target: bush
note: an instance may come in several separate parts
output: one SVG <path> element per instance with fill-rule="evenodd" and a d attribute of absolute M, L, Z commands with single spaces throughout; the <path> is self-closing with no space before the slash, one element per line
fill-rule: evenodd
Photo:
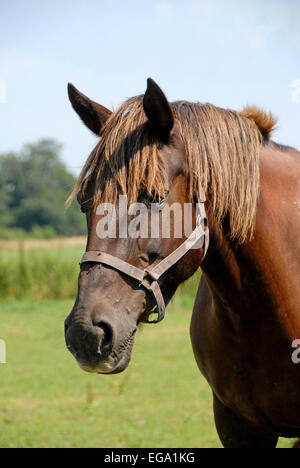
<path fill-rule="evenodd" d="M 0 225 L 10 229 L 20 228 L 28 234 L 35 233 L 39 238 L 52 237 L 54 232 L 61 236 L 73 236 L 85 234 L 85 217 L 80 211 L 75 201 L 67 211 L 64 204 L 73 187 L 76 179 L 74 175 L 70 173 L 61 159 L 61 146 L 53 140 L 42 140 L 34 144 L 26 145 L 17 153 L 0 154 Z M 0 238 L 13 238 L 6 231 Z M 41 226 L 45 231 L 37 230 L 37 226 Z M 53 226 L 53 231 L 49 232 L 49 226 Z"/>
<path fill-rule="evenodd" d="M 37 239 L 50 239 L 54 238 L 58 235 L 57 234 L 52 226 L 48 225 L 44 226 L 34 225 L 29 234 L 29 238 L 30 237 Z"/>
<path fill-rule="evenodd" d="M 13 229 L 0 226 L 0 239 L 5 240 L 14 240 L 21 239 L 27 236 L 27 234 L 23 229 L 19 228 L 15 228 Z"/>

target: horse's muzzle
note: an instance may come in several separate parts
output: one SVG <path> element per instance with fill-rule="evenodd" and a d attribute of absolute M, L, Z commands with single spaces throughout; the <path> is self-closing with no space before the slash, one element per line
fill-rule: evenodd
<path fill-rule="evenodd" d="M 80 368 L 88 372 L 108 374 L 122 372 L 127 366 L 130 360 L 130 357 L 135 331 L 134 329 L 129 336 L 121 341 L 121 345 L 117 343 L 117 334 L 112 325 L 107 319 L 101 318 L 96 321 L 89 323 L 85 321 L 72 321 L 69 315 L 65 322 L 65 335 L 66 345 L 68 349 L 75 358 Z"/>
<path fill-rule="evenodd" d="M 109 359 L 113 347 L 114 339 L 114 333 L 113 328 L 107 321 L 101 320 L 95 323 L 87 324 L 83 322 L 75 323 L 70 323 L 70 319 L 68 317 L 65 322 L 65 334 L 66 346 L 73 355 L 81 367 L 86 370 L 92 372 L 99 368 L 103 369 L 104 372 L 108 372 L 114 368 L 114 364 L 110 358 Z"/>

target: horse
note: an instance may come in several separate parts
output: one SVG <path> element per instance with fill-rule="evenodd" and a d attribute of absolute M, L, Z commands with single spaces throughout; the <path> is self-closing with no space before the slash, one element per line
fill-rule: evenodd
<path fill-rule="evenodd" d="M 113 112 L 79 92 L 72 84 L 68 84 L 68 95 L 73 108 L 87 127 L 100 138 L 85 164 L 68 202 L 76 196 L 82 210 L 86 214 L 88 233 L 86 252 L 81 263 L 76 302 L 65 322 L 65 337 L 67 347 L 83 370 L 103 374 L 115 374 L 123 371 L 129 364 L 136 330 L 140 323 L 148 323 L 155 312 L 156 322 L 162 320 L 166 306 L 179 286 L 201 268 L 202 274 L 192 314 L 190 333 L 194 355 L 200 370 L 212 389 L 215 425 L 224 448 L 276 448 L 279 437 L 300 438 L 300 366 L 292 357 L 300 343 L 300 154 L 296 149 L 274 143 L 271 134 L 277 122 L 272 115 L 252 106 L 238 112 L 208 104 L 179 101 L 171 103 L 158 85 L 149 77 L 145 94 L 130 98 Z M 120 195 L 126 196 L 130 202 L 139 202 L 146 206 L 150 216 L 150 204 L 158 204 L 158 220 L 173 203 L 182 207 L 188 203 L 192 205 L 192 223 L 193 247 L 187 245 L 188 234 L 164 236 L 123 236 L 119 225 L 115 236 L 99 237 L 97 228 L 104 215 L 98 207 L 109 203 L 116 207 L 120 205 Z M 173 216 L 170 220 L 172 231 L 176 223 Z"/>

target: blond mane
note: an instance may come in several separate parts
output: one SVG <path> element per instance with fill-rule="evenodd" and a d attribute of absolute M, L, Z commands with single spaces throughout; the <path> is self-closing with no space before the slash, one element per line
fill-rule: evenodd
<path fill-rule="evenodd" d="M 192 103 L 180 101 L 170 104 L 179 124 L 180 133 L 185 146 L 189 199 L 197 192 L 203 189 L 207 195 L 211 209 L 217 224 L 221 223 L 225 215 L 229 216 L 231 238 L 241 243 L 250 238 L 253 233 L 259 188 L 259 147 L 270 134 L 275 121 L 255 108 L 247 109 L 243 112 L 221 109 L 209 104 Z M 143 95 L 127 100 L 119 109 L 112 113 L 103 128 L 100 141 L 88 159 L 70 197 L 70 201 L 81 187 L 83 193 L 89 184 L 93 185 L 92 199 L 94 203 L 107 202 L 116 203 L 119 193 L 126 194 L 130 203 L 137 200 L 141 191 L 163 198 L 169 189 L 166 168 L 159 151 L 160 143 L 147 121 L 143 108 Z M 262 132 L 265 124 L 266 131 Z"/>

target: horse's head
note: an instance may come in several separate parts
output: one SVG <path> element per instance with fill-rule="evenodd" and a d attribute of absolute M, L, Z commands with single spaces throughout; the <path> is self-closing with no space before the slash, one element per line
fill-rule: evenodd
<path fill-rule="evenodd" d="M 165 303 L 170 300 L 178 285 L 191 276 L 199 266 L 203 255 L 202 248 L 183 251 L 166 266 L 160 274 L 149 276 L 145 271 L 154 269 L 183 243 L 196 226 L 195 192 L 191 176 L 186 169 L 186 155 L 180 129 L 172 107 L 159 87 L 150 78 L 145 95 L 130 100 L 115 113 L 92 101 L 69 85 L 69 95 L 72 105 L 83 121 L 93 132 L 101 136 L 101 140 L 87 162 L 77 187 L 77 199 L 86 215 L 88 231 L 87 252 L 82 263 L 79 277 L 77 298 L 73 309 L 65 322 L 67 347 L 72 352 L 81 368 L 89 372 L 106 373 L 117 373 L 125 369 L 129 363 L 136 330 L 139 323 L 148 321 L 154 307 L 158 305 L 162 314 Z M 154 283 L 158 286 L 158 292 L 151 289 Z"/>

